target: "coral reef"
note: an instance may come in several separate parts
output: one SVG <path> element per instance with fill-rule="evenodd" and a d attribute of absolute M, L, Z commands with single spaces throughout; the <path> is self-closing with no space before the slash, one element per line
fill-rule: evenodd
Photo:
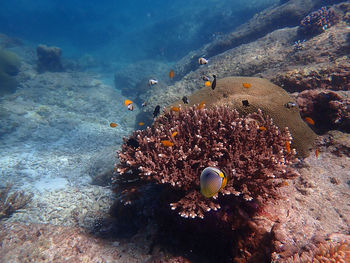
<path fill-rule="evenodd" d="M 18 57 L 15 53 L 2 49 L 0 49 L 0 95 L 6 93 L 12 92 L 16 89 L 17 85 L 17 80 L 13 77 L 18 74 L 20 65 L 20 61 Z"/>
<path fill-rule="evenodd" d="M 314 129 L 319 132 L 322 133 L 329 130 L 340 129 L 350 133 L 350 99 L 345 96 L 341 93 L 327 90 L 306 90 L 296 95 L 296 100 L 299 106 L 302 117 L 311 117 L 315 122 Z"/>
<path fill-rule="evenodd" d="M 297 155 L 303 157 L 307 156 L 316 136 L 314 132 L 304 123 L 300 116 L 298 107 L 289 108 L 284 105 L 290 102 L 296 101 L 285 91 L 281 88 L 264 79 L 259 78 L 241 77 L 226 77 L 228 78 L 218 79 L 215 91 L 211 91 L 211 87 L 205 87 L 194 93 L 190 96 L 188 96 L 190 103 L 189 105 L 198 104 L 204 101 L 207 107 L 212 107 L 216 105 L 227 105 L 243 114 L 248 114 L 260 109 L 266 114 L 271 116 L 277 126 L 282 130 L 287 126 L 293 137 L 292 145 L 297 149 Z M 174 106 L 185 106 L 181 99 L 173 103 Z M 251 84 L 251 88 L 244 88 L 242 83 L 247 83 Z M 246 99 L 249 103 L 249 106 L 244 106 L 241 102 Z"/>
<path fill-rule="evenodd" d="M 315 89 L 345 90 L 350 90 L 350 65 L 347 61 L 342 63 L 338 63 L 335 65 L 330 64 L 322 66 L 311 68 L 302 68 L 290 70 L 286 72 L 277 74 L 274 78 L 273 82 L 281 86 L 285 89 L 291 92 Z"/>
<path fill-rule="evenodd" d="M 136 131 L 129 139 L 125 139 L 122 149 L 118 154 L 120 161 L 116 166 L 117 170 L 120 174 L 116 180 L 125 186 L 125 182 L 132 180 L 169 185 L 175 191 L 182 192 L 180 200 L 174 200 L 170 205 L 173 210 L 177 209 L 182 217 L 204 217 L 205 212 L 220 209 L 219 200 L 205 198 L 198 192 L 200 172 L 207 166 L 214 166 L 227 171 L 228 175 L 228 184 L 221 192 L 225 195 L 241 195 L 246 202 L 253 200 L 258 203 L 262 203 L 267 199 L 278 196 L 276 188 L 282 185 L 284 179 L 289 178 L 293 173 L 287 166 L 293 162 L 295 152 L 285 147 L 292 139 L 287 128 L 281 133 L 273 123 L 271 119 L 264 117 L 261 111 L 240 117 L 238 112 L 223 106 L 210 109 L 198 109 L 194 107 L 181 109 L 179 113 L 165 111 L 152 127 L 142 131 Z M 163 146 L 160 141 L 171 139 L 174 145 L 170 147 Z M 133 183 L 126 191 L 131 195 L 135 188 Z M 123 202 L 128 203 L 132 201 L 127 194 Z M 178 132 L 175 137 L 170 137 L 174 131 Z M 259 127 L 265 127 L 261 131 Z"/>
<path fill-rule="evenodd" d="M 292 263 L 304 263 L 311 262 L 309 263 L 326 262 L 334 262 L 345 263 L 350 262 L 350 241 L 345 240 L 341 242 L 332 242 L 332 241 L 320 243 L 317 247 L 310 251 L 304 252 L 301 255 L 297 254 L 283 261 L 277 261 L 275 262 Z"/>
<path fill-rule="evenodd" d="M 10 191 L 13 185 L 9 184 L 1 189 L 0 190 L 0 219 L 7 217 L 14 213 L 18 210 L 25 207 L 31 200 L 32 196 L 32 194 L 26 194 L 22 191 L 16 191 L 10 194 Z"/>
<path fill-rule="evenodd" d="M 61 56 L 62 52 L 60 48 L 56 47 L 51 47 L 44 45 L 40 44 L 37 48 L 37 71 L 41 73 L 47 71 L 54 72 L 58 72 L 63 71 L 63 67 L 61 61 Z"/>
<path fill-rule="evenodd" d="M 339 19 L 338 15 L 336 13 L 332 8 L 325 7 L 321 7 L 321 8 L 309 14 L 304 18 L 300 21 L 299 33 L 304 36 L 312 36 L 316 34 L 318 34 L 324 31 L 334 25 Z"/>

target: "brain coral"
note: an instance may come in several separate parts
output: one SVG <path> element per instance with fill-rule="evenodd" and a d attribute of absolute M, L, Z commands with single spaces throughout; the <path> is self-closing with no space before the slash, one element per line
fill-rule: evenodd
<path fill-rule="evenodd" d="M 205 212 L 220 209 L 220 197 L 231 194 L 242 197 L 242 200 L 249 201 L 254 200 L 258 203 L 262 203 L 266 200 L 279 195 L 276 189 L 284 183 L 284 179 L 294 174 L 287 166 L 295 160 L 295 151 L 289 149 L 289 143 L 292 139 L 287 127 L 282 132 L 273 124 L 272 119 L 265 116 L 259 110 L 244 117 L 240 117 L 239 113 L 226 106 L 221 106 L 208 109 L 195 107 L 181 108 L 179 112 L 167 111 L 157 119 L 153 125 L 144 130 L 135 131 L 128 139 L 124 138 L 125 142 L 118 154 L 121 163 L 116 164 L 116 169 L 119 173 L 116 177 L 116 186 L 122 186 L 125 194 L 122 201 L 126 204 L 132 202 L 138 186 L 143 183 L 152 182 L 156 184 L 167 184 L 176 194 L 170 205 L 173 210 L 177 210 L 182 217 L 204 217 Z M 201 195 L 199 189 L 199 178 L 202 170 L 208 166 L 214 166 L 225 170 L 228 176 L 227 186 L 221 190 L 221 193 L 213 198 L 206 198 Z M 161 140 L 170 140 L 174 145 L 167 147 L 162 145 Z M 174 132 L 178 133 L 172 137 Z"/>
<path fill-rule="evenodd" d="M 316 135 L 301 118 L 298 107 L 285 107 L 286 103 L 291 102 L 295 103 L 295 100 L 284 90 L 265 79 L 252 77 L 228 77 L 226 78 L 218 79 L 216 88 L 214 91 L 209 87 L 205 87 L 188 97 L 190 102 L 189 105 L 198 104 L 204 101 L 207 107 L 211 108 L 217 105 L 226 105 L 244 115 L 249 113 L 256 112 L 258 108 L 271 117 L 276 125 L 282 130 L 287 126 L 293 138 L 292 146 L 296 148 L 298 157 L 304 157 L 308 155 L 316 136 Z M 172 104 L 173 106 L 184 105 L 181 99 Z M 242 101 L 248 100 L 249 106 L 244 106 Z M 249 88 L 244 88 L 243 83 L 251 84 Z"/>

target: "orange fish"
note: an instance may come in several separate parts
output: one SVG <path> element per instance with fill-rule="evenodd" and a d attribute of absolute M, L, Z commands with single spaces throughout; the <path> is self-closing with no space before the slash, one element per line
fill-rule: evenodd
<path fill-rule="evenodd" d="M 171 106 L 171 110 L 176 112 L 180 111 L 180 108 L 178 107 L 173 106 L 172 108 Z"/>
<path fill-rule="evenodd" d="M 117 127 L 117 124 L 113 122 L 111 122 L 110 125 L 110 127 L 114 128 Z"/>
<path fill-rule="evenodd" d="M 205 102 L 203 101 L 198 105 L 197 109 L 203 109 L 205 105 Z"/>
<path fill-rule="evenodd" d="M 249 83 L 243 83 L 243 87 L 246 88 L 250 88 L 251 86 L 251 84 Z"/>
<path fill-rule="evenodd" d="M 139 122 L 138 125 L 142 126 L 146 123 L 143 122 Z"/>
<path fill-rule="evenodd" d="M 169 78 L 172 79 L 173 79 L 174 75 L 174 71 L 172 70 L 170 70 L 169 73 Z"/>
<path fill-rule="evenodd" d="M 211 86 L 211 82 L 210 81 L 206 81 L 205 84 L 206 87 L 210 87 Z"/>
<path fill-rule="evenodd" d="M 309 117 L 305 117 L 304 119 L 308 124 L 312 125 L 316 124 L 315 123 L 313 119 Z"/>
<path fill-rule="evenodd" d="M 284 185 L 282 186 L 289 186 L 289 183 L 286 181 L 285 180 L 282 184 Z"/>
<path fill-rule="evenodd" d="M 316 158 L 320 157 L 319 156 L 319 150 L 320 149 L 316 148 L 315 153 Z"/>
<path fill-rule="evenodd" d="M 168 147 L 170 147 L 174 145 L 171 141 L 167 140 L 162 140 L 161 142 L 163 146 Z"/>
<path fill-rule="evenodd" d="M 127 99 L 124 101 L 124 103 L 126 107 L 130 104 L 132 104 L 132 101 Z"/>
<path fill-rule="evenodd" d="M 174 131 L 171 135 L 171 137 L 177 136 L 176 135 L 179 133 L 175 131 L 175 133 Z"/>
<path fill-rule="evenodd" d="M 265 128 L 267 127 L 262 126 L 261 127 L 260 125 L 259 130 L 264 131 L 268 130 Z"/>
<path fill-rule="evenodd" d="M 287 140 L 285 144 L 286 150 L 289 154 L 291 151 L 290 146 L 290 142 L 288 141 Z"/>

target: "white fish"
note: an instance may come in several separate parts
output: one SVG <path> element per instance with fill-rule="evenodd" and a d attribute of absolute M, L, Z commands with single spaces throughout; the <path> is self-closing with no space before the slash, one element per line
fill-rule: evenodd
<path fill-rule="evenodd" d="M 202 57 L 198 59 L 198 63 L 201 65 L 208 64 L 208 60 L 203 57 Z"/>

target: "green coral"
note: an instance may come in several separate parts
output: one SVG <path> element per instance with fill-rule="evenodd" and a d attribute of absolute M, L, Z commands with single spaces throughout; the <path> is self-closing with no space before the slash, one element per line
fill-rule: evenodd
<path fill-rule="evenodd" d="M 17 81 L 14 76 L 18 74 L 20 65 L 20 60 L 16 54 L 12 52 L 6 50 L 0 49 L 0 95 L 11 92 L 15 90 L 17 86 Z"/>

